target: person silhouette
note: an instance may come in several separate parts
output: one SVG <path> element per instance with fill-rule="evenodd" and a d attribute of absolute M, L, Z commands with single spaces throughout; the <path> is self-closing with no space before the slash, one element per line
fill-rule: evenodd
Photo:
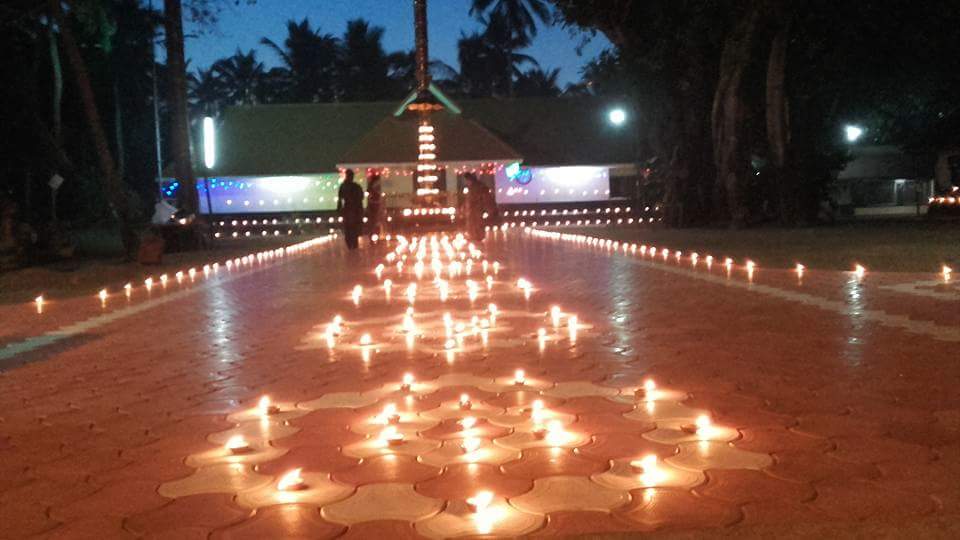
<path fill-rule="evenodd" d="M 337 211 L 342 220 L 342 226 L 347 249 L 354 250 L 358 248 L 358 240 L 362 231 L 363 219 L 363 204 L 364 192 L 362 187 L 354 181 L 354 171 L 350 169 L 345 169 L 343 181 L 338 191 Z"/>

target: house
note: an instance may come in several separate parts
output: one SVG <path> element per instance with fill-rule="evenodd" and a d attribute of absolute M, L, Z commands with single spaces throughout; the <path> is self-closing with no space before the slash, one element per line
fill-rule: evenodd
<path fill-rule="evenodd" d="M 836 181 L 831 188 L 831 198 L 845 211 L 857 217 L 918 215 L 926 212 L 928 200 L 934 190 L 933 167 L 931 159 L 926 155 L 904 152 L 899 147 L 886 145 L 856 145 L 851 148 L 852 159 L 837 175 Z"/>
<path fill-rule="evenodd" d="M 328 213 L 335 209 L 340 170 L 354 168 L 360 181 L 372 171 L 381 174 L 388 208 L 400 215 L 418 212 L 414 176 L 417 160 L 417 120 L 404 113 L 412 98 L 402 103 L 348 103 L 267 105 L 232 107 L 223 112 L 216 128 L 216 159 L 212 170 L 197 170 L 201 212 L 218 215 L 249 218 Z M 455 208 L 465 172 L 474 172 L 494 189 L 498 204 L 520 208 L 537 207 L 544 211 L 585 204 L 592 207 L 627 198 L 633 192 L 636 173 L 637 128 L 617 100 L 593 97 L 451 100 L 434 87 L 429 88 L 444 109 L 431 115 L 436 135 L 436 160 L 440 168 L 441 208 Z M 165 195 L 172 195 L 171 183 L 166 184 Z"/>

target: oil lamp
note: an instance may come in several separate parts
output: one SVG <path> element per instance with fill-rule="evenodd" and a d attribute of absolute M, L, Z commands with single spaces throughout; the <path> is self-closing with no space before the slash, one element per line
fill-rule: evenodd
<path fill-rule="evenodd" d="M 469 395 L 465 393 L 460 395 L 459 406 L 461 410 L 471 410 L 472 406 Z"/>
<path fill-rule="evenodd" d="M 234 435 L 226 442 L 225 448 L 234 455 L 240 455 L 248 453 L 253 449 L 242 435 Z"/>
<path fill-rule="evenodd" d="M 280 412 L 280 408 L 274 404 L 272 404 L 270 397 L 265 395 L 260 398 L 258 405 L 258 411 L 261 416 L 265 416 L 278 414 Z"/>
<path fill-rule="evenodd" d="M 517 369 L 514 375 L 514 379 L 513 384 L 519 386 L 523 386 L 525 383 L 525 371 L 522 369 Z"/>
<path fill-rule="evenodd" d="M 466 502 L 470 510 L 475 513 L 480 513 L 487 509 L 492 502 L 494 497 L 493 493 L 489 491 L 481 491 L 476 493 L 473 497 L 466 499 Z"/>
<path fill-rule="evenodd" d="M 284 475 L 277 483 L 277 490 L 282 491 L 296 491 L 306 489 L 306 484 L 301 475 L 302 469 L 300 468 L 296 468 Z"/>
<path fill-rule="evenodd" d="M 410 373 L 406 373 L 403 375 L 402 382 L 400 388 L 403 391 L 407 392 L 411 390 L 412 385 L 414 382 L 414 376 Z"/>

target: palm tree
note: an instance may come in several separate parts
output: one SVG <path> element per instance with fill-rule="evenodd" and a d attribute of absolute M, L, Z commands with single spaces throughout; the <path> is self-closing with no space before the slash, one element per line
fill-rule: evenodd
<path fill-rule="evenodd" d="M 391 83 L 389 75 L 390 62 L 382 44 L 384 27 L 372 26 L 362 18 L 348 21 L 346 32 L 341 40 L 340 56 L 338 64 L 338 79 L 341 85 L 339 99 L 346 101 L 375 101 L 390 96 Z"/>
<path fill-rule="evenodd" d="M 515 91 L 518 96 L 533 97 L 557 97 L 562 93 L 558 83 L 559 69 L 549 70 L 545 71 L 539 68 L 533 68 L 521 74 L 516 81 Z"/>
<path fill-rule="evenodd" d="M 475 32 L 469 35 L 461 34 L 461 38 L 458 42 L 458 58 L 461 65 L 460 80 L 463 93 L 469 96 L 476 97 L 496 95 L 501 96 L 511 95 L 513 91 L 513 80 L 522 74 L 521 67 L 525 65 L 537 66 L 536 60 L 528 55 L 516 51 L 524 44 L 516 40 L 509 31 L 502 16 L 494 12 L 486 22 L 486 29 L 481 33 Z"/>
<path fill-rule="evenodd" d="M 219 112 L 227 101 L 226 92 L 223 82 L 214 68 L 205 70 L 199 69 L 192 73 L 188 74 L 188 100 L 195 117 L 214 116 Z"/>
<path fill-rule="evenodd" d="M 493 30 L 497 33 L 506 34 L 497 39 L 505 48 L 505 53 L 509 56 L 513 54 L 515 50 L 529 45 L 532 39 L 537 34 L 537 20 L 545 24 L 549 23 L 551 12 L 545 0 L 473 0 L 470 12 L 480 20 L 487 16 L 487 31 Z M 513 95 L 513 79 L 512 74 L 508 80 L 508 94 Z"/>
<path fill-rule="evenodd" d="M 257 60 L 255 51 L 251 50 L 245 54 L 238 49 L 233 56 L 217 61 L 212 68 L 223 85 L 227 102 L 236 105 L 252 105 L 260 101 L 262 87 L 266 81 L 266 73 L 263 63 Z"/>
<path fill-rule="evenodd" d="M 339 51 L 339 41 L 334 35 L 321 33 L 319 29 L 312 29 L 308 19 L 304 18 L 301 22 L 287 21 L 287 37 L 282 48 L 268 38 L 261 39 L 261 43 L 269 47 L 279 55 L 283 63 L 289 83 L 287 99 L 296 102 L 331 102 L 336 96 L 337 63 Z"/>

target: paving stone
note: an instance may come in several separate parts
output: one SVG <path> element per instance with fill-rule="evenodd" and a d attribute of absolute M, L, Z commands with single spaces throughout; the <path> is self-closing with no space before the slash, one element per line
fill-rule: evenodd
<path fill-rule="evenodd" d="M 698 497 L 685 490 L 662 488 L 652 488 L 633 492 L 632 503 L 615 511 L 615 515 L 623 519 L 636 523 L 644 529 L 651 530 L 664 528 L 679 529 L 708 529 L 730 526 L 743 518 L 738 508 L 715 500 Z"/>
<path fill-rule="evenodd" d="M 124 524 L 124 528 L 139 535 L 148 535 L 169 534 L 178 529 L 195 529 L 207 531 L 226 527 L 234 523 L 238 523 L 250 517 L 252 512 L 240 508 L 232 504 L 232 496 L 220 494 L 207 494 L 190 496 L 177 499 L 162 507 L 129 517 Z"/>
<path fill-rule="evenodd" d="M 322 510 L 322 515 L 327 520 L 348 525 L 377 520 L 404 520 L 412 522 L 420 521 L 438 513 L 443 507 L 442 501 L 428 497 L 415 492 L 412 486 L 407 484 L 392 484 L 387 483 L 360 486 L 354 494 L 345 500 L 325 506 Z"/>
<path fill-rule="evenodd" d="M 232 526 L 215 531 L 213 538 L 235 540 L 245 539 L 256 540 L 268 538 L 285 538 L 302 540 L 332 538 L 340 536 L 345 530 L 344 526 L 328 522 L 322 519 L 318 507 L 293 504 L 284 504 L 269 507 L 258 510 L 253 518 Z"/>
<path fill-rule="evenodd" d="M 551 476 L 536 479 L 532 490 L 524 494 L 510 499 L 510 504 L 525 512 L 539 514 L 563 511 L 608 511 L 626 504 L 631 500 L 628 492 L 604 487 L 582 476 Z"/>

